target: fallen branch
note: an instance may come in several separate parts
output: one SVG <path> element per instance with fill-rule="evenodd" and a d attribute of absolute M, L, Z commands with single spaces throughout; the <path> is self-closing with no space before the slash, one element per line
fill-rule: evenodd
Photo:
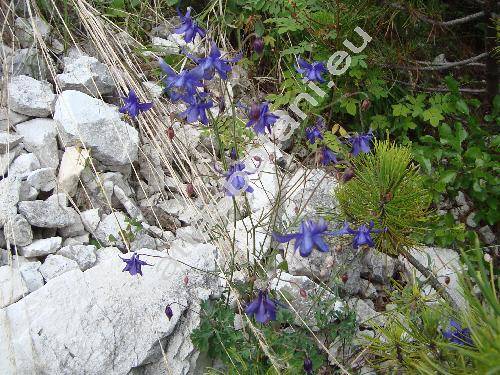
<path fill-rule="evenodd" d="M 410 83 L 398 80 L 392 80 L 393 82 L 401 84 L 408 86 L 411 86 L 415 91 L 426 92 L 449 92 L 450 90 L 449 88 L 445 87 L 438 87 L 434 88 L 430 87 L 430 88 L 423 86 Z M 459 88 L 458 91 L 464 93 L 468 93 L 479 94 L 487 92 L 485 91 L 487 90 L 483 89 Z"/>
<path fill-rule="evenodd" d="M 481 11 L 467 16 L 447 21 L 438 21 L 428 17 L 421 13 L 415 10 L 401 4 L 397 3 L 391 3 L 390 6 L 396 9 L 403 10 L 413 15 L 418 19 L 425 22 L 429 23 L 435 26 L 447 27 L 465 23 L 481 18 L 485 16 L 485 12 Z"/>
<path fill-rule="evenodd" d="M 468 65 L 488 56 L 488 53 L 482 53 L 478 55 L 464 60 L 442 64 L 437 64 L 433 66 L 412 66 L 390 65 L 383 65 L 383 67 L 394 68 L 408 70 L 432 71 L 444 70 L 456 67 Z"/>

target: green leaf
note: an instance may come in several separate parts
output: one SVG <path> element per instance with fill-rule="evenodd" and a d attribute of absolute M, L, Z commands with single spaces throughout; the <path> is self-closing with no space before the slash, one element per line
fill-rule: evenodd
<path fill-rule="evenodd" d="M 439 182 L 446 184 L 449 184 L 454 181 L 457 175 L 457 172 L 448 170 L 443 172 L 440 175 Z"/>
<path fill-rule="evenodd" d="M 467 103 L 462 99 L 461 99 L 456 102 L 456 106 L 459 111 L 464 114 L 469 115 L 469 109 Z"/>
<path fill-rule="evenodd" d="M 444 120 L 444 117 L 442 115 L 442 111 L 436 106 L 434 106 L 430 108 L 423 112 L 423 118 L 424 120 L 429 122 L 432 126 L 436 127 L 439 125 L 440 121 Z"/>
<path fill-rule="evenodd" d="M 394 104 L 396 105 L 392 105 L 393 112 L 393 116 L 403 117 L 407 117 L 410 113 L 411 112 L 407 106 L 403 104 Z"/>

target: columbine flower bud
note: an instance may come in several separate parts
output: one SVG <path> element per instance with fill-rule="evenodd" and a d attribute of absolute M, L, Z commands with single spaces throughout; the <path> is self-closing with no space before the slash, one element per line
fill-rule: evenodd
<path fill-rule="evenodd" d="M 304 360 L 303 368 L 306 374 L 311 375 L 313 371 L 313 364 L 310 358 L 306 357 Z"/>
<path fill-rule="evenodd" d="M 307 292 L 302 288 L 300 288 L 299 292 L 301 296 L 301 297 L 306 298 L 307 298 Z"/>
<path fill-rule="evenodd" d="M 192 183 L 188 183 L 186 187 L 186 192 L 189 197 L 192 197 L 195 193 L 194 187 Z"/>
<path fill-rule="evenodd" d="M 258 37 L 254 39 L 253 46 L 254 52 L 256 52 L 258 54 L 262 54 L 264 49 L 264 42 L 262 38 L 261 38 Z"/>
<path fill-rule="evenodd" d="M 345 284 L 348 280 L 348 276 L 347 274 L 343 274 L 341 277 L 342 282 Z"/>
<path fill-rule="evenodd" d="M 186 286 L 188 284 L 189 280 L 188 276 L 186 274 L 185 277 L 183 278 L 183 282 Z"/>
<path fill-rule="evenodd" d="M 167 305 L 165 309 L 165 313 L 168 319 L 170 320 L 173 316 L 173 312 L 170 306 L 171 305 Z"/>
<path fill-rule="evenodd" d="M 371 106 L 371 101 L 369 99 L 365 99 L 362 101 L 361 108 L 364 111 L 368 110 Z"/>
<path fill-rule="evenodd" d="M 174 138 L 175 134 L 174 129 L 171 127 L 170 126 L 167 130 L 167 135 L 170 140 L 172 140 Z"/>
<path fill-rule="evenodd" d="M 347 168 L 344 172 L 342 178 L 344 183 L 352 179 L 355 175 L 354 169 L 350 168 Z"/>
<path fill-rule="evenodd" d="M 450 281 L 451 281 L 449 276 L 446 276 L 444 281 L 446 285 L 449 285 Z"/>

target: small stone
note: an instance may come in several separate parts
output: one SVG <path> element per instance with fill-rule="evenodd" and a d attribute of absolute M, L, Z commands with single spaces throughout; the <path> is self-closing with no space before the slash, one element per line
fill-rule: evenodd
<path fill-rule="evenodd" d="M 4 234 L 6 242 L 7 240 L 11 245 L 22 246 L 26 246 L 31 244 L 33 240 L 33 233 L 30 225 L 23 215 L 17 214 L 5 223 L 4 230 Z"/>
<path fill-rule="evenodd" d="M 25 201 L 31 201 L 35 200 L 38 196 L 39 192 L 34 188 L 25 180 L 24 180 L 22 181 L 21 182 L 21 187 L 19 195 L 19 200 L 20 202 Z"/>
<path fill-rule="evenodd" d="M 55 121 L 51 119 L 43 119 L 37 118 L 21 123 L 16 126 L 16 132 L 24 137 L 23 142 L 25 149 L 35 154 L 40 162 L 40 166 L 46 168 L 52 168 L 56 169 L 59 165 L 59 158 L 57 140 L 57 127 Z"/>
<path fill-rule="evenodd" d="M 43 277 L 39 270 L 42 262 L 36 261 L 34 262 L 24 262 L 20 265 L 19 270 L 26 285 L 29 293 L 31 293 L 40 288 L 44 285 Z"/>
<path fill-rule="evenodd" d="M 44 263 L 40 266 L 39 270 L 43 277 L 46 282 L 71 270 L 79 269 L 78 263 L 73 260 L 60 255 L 56 255 L 50 254 L 46 259 Z"/>
<path fill-rule="evenodd" d="M 73 216 L 74 209 L 67 207 L 56 200 L 49 197 L 47 200 L 43 201 L 40 200 L 20 202 L 18 206 L 19 213 L 23 214 L 31 225 L 32 225 L 44 228 L 61 228 L 66 227 L 74 223 L 74 214 Z"/>
<path fill-rule="evenodd" d="M 23 247 L 20 251 L 20 255 L 21 255 L 27 258 L 38 257 L 47 256 L 45 255 L 56 253 L 60 249 L 62 242 L 62 237 L 52 237 L 50 238 L 41 239 L 33 241 L 29 246 Z"/>
<path fill-rule="evenodd" d="M 56 76 L 57 81 L 62 90 L 77 90 L 96 97 L 100 95 L 105 95 L 113 92 L 115 88 L 115 84 L 112 77 L 109 72 L 107 66 L 100 62 L 94 57 L 88 56 L 81 54 L 81 55 L 64 58 L 64 69 L 63 73 Z"/>
<path fill-rule="evenodd" d="M 34 171 L 29 174 L 27 178 L 27 182 L 34 188 L 40 191 L 47 192 L 53 190 L 56 186 L 56 181 L 55 170 L 52 168 L 42 168 Z"/>
<path fill-rule="evenodd" d="M 478 225 L 476 221 L 475 220 L 476 213 L 475 212 L 471 212 L 467 217 L 466 220 L 466 224 L 471 228 L 476 228 Z"/>
<path fill-rule="evenodd" d="M 478 232 L 485 243 L 485 244 L 490 245 L 496 242 L 496 237 L 494 233 L 488 225 L 481 227 Z"/>
<path fill-rule="evenodd" d="M 67 238 L 64 240 L 62 245 L 63 247 L 67 246 L 76 245 L 84 245 L 89 243 L 89 233 L 86 233 L 81 235 Z"/>
<path fill-rule="evenodd" d="M 16 146 L 23 140 L 23 136 L 10 132 L 0 132 L 0 153 L 5 153 L 9 150 L 10 151 L 11 150 Z"/>
<path fill-rule="evenodd" d="M 63 227 L 59 229 L 58 230 L 59 235 L 65 238 L 77 236 L 82 235 L 86 233 L 80 216 L 74 209 L 70 211 L 67 212 L 70 213 L 72 222 L 70 225 Z"/>
<path fill-rule="evenodd" d="M 3 227 L 6 221 L 10 219 L 16 215 L 17 211 L 16 205 L 18 204 L 20 192 L 21 184 L 20 180 L 12 177 L 8 177 L 0 180 L 0 227 Z"/>
<path fill-rule="evenodd" d="M 12 163 L 8 172 L 9 175 L 22 179 L 26 178 L 29 174 L 35 170 L 40 168 L 40 164 L 35 154 L 31 153 L 26 153 L 18 156 Z"/>
<path fill-rule="evenodd" d="M 0 267 L 0 310 L 16 302 L 21 299 L 24 295 L 28 293 L 28 289 L 25 284 L 18 269 L 7 265 Z"/>
<path fill-rule="evenodd" d="M 45 80 L 52 76 L 47 64 L 46 57 L 42 55 L 38 49 L 31 47 L 32 48 L 19 49 L 15 50 L 11 55 L 6 57 L 5 65 L 9 70 L 12 76 L 27 76 L 32 77 L 35 79 Z M 54 65 L 52 61 L 49 61 L 50 65 Z"/>
<path fill-rule="evenodd" d="M 18 146 L 9 152 L 4 154 L 0 154 L 0 177 L 4 177 L 7 173 L 10 166 L 14 159 L 18 157 L 22 150 L 20 146 Z"/>
<path fill-rule="evenodd" d="M 57 254 L 73 260 L 77 262 L 80 269 L 84 271 L 90 268 L 95 264 L 97 260 L 96 251 L 96 247 L 93 245 L 73 245 L 69 246 L 66 246 L 60 249 Z"/>
<path fill-rule="evenodd" d="M 51 115 L 55 99 L 51 84 L 46 81 L 39 81 L 28 76 L 17 76 L 12 78 L 11 82 L 8 84 L 9 96 L 9 106 L 14 111 L 28 116 L 39 117 L 47 117 Z"/>
<path fill-rule="evenodd" d="M 143 85 L 147 91 L 146 93 L 149 99 L 152 100 L 160 98 L 163 94 L 164 90 L 164 88 L 153 81 L 147 81 L 143 83 Z"/>
<path fill-rule="evenodd" d="M 23 115 L 15 112 L 5 107 L 0 107 L 0 130 L 2 131 L 6 131 L 16 125 L 29 119 L 29 116 Z"/>
<path fill-rule="evenodd" d="M 348 305 L 351 309 L 355 310 L 358 323 L 361 325 L 366 325 L 370 326 L 370 324 L 380 325 L 384 325 L 384 320 L 382 315 L 374 310 L 366 301 L 359 299 L 354 298 L 348 301 Z"/>
<path fill-rule="evenodd" d="M 61 162 L 58 177 L 58 187 L 61 192 L 65 192 L 71 197 L 76 194 L 78 184 L 81 173 L 84 170 L 89 154 L 87 150 L 74 147 L 67 147 L 64 152 Z"/>
<path fill-rule="evenodd" d="M 121 212 L 115 212 L 104 216 L 99 224 L 97 229 L 94 234 L 97 239 L 105 246 L 115 246 L 121 248 L 125 247 L 122 237 L 122 233 L 125 234 L 127 226 L 126 220 L 127 216 Z M 130 230 L 134 235 L 135 229 L 133 226 Z"/>
<path fill-rule="evenodd" d="M 99 213 L 99 209 L 95 208 L 97 209 L 92 209 L 84 211 L 83 210 L 80 214 L 85 230 L 91 233 L 93 233 L 97 228 L 99 224 L 101 219 Z"/>

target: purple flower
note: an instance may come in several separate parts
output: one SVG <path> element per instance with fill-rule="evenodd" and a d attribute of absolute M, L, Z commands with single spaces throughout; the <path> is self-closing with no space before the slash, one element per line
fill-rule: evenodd
<path fill-rule="evenodd" d="M 234 196 L 238 193 L 242 191 L 252 193 L 254 190 L 249 184 L 248 178 L 245 176 L 251 173 L 247 172 L 244 172 L 245 168 L 245 164 L 241 162 L 232 165 L 226 173 L 225 175 L 226 179 L 226 195 L 230 196 Z"/>
<path fill-rule="evenodd" d="M 205 125 L 209 124 L 207 116 L 206 111 L 213 106 L 213 102 L 210 100 L 205 100 L 204 95 L 199 94 L 191 97 L 186 97 L 183 99 L 187 102 L 188 106 L 186 110 L 178 115 L 182 118 L 186 118 L 188 123 L 192 123 L 198 121 L 198 120 Z"/>
<path fill-rule="evenodd" d="M 352 150 L 351 152 L 353 156 L 357 156 L 360 152 L 367 153 L 371 152 L 370 151 L 370 143 L 373 137 L 373 136 L 371 129 L 368 133 L 364 134 L 360 134 L 356 136 L 352 136 L 349 140 L 352 146 Z"/>
<path fill-rule="evenodd" d="M 269 112 L 269 106 L 267 102 L 264 102 L 260 104 L 253 103 L 251 107 L 249 113 L 249 120 L 246 125 L 247 128 L 252 126 L 256 134 L 260 134 L 265 133 L 266 127 L 271 134 L 271 125 L 277 121 L 279 117 Z"/>
<path fill-rule="evenodd" d="M 159 58 L 159 62 L 160 68 L 168 75 L 164 80 L 166 85 L 165 90 L 168 90 L 171 98 L 174 101 L 191 97 L 197 94 L 197 87 L 202 87 L 203 85 L 201 81 L 203 78 L 203 70 L 199 67 L 189 70 L 185 70 L 177 74 L 169 65 Z"/>
<path fill-rule="evenodd" d="M 459 323 L 452 319 L 450 320 L 449 329 L 443 332 L 444 338 L 453 343 L 460 345 L 466 345 L 473 346 L 473 342 L 471 336 L 469 328 L 462 328 Z"/>
<path fill-rule="evenodd" d="M 170 320 L 173 316 L 173 311 L 170 305 L 167 305 L 165 309 L 165 313 L 168 319 Z"/>
<path fill-rule="evenodd" d="M 386 229 L 383 230 L 373 229 L 374 223 L 372 220 L 368 225 L 363 224 L 356 230 L 352 229 L 346 221 L 343 227 L 338 231 L 330 233 L 328 234 L 333 235 L 342 235 L 349 234 L 354 235 L 353 242 L 352 244 L 354 249 L 356 249 L 360 246 L 366 245 L 369 247 L 374 247 L 375 245 L 373 240 L 371 236 L 372 233 L 379 233 L 385 231 Z"/>
<path fill-rule="evenodd" d="M 134 119 L 140 112 L 144 112 L 150 109 L 153 105 L 153 103 L 140 103 L 134 91 L 135 90 L 130 90 L 128 96 L 129 97 L 122 97 L 125 103 L 119 110 L 120 113 L 126 113 Z"/>
<path fill-rule="evenodd" d="M 336 156 L 334 152 L 327 147 L 325 146 L 321 148 L 320 161 L 323 165 L 327 165 L 333 162 L 334 164 L 338 163 L 337 157 Z"/>
<path fill-rule="evenodd" d="M 230 151 L 230 158 L 233 160 L 237 160 L 238 155 L 237 154 L 236 148 L 234 147 L 232 147 Z"/>
<path fill-rule="evenodd" d="M 128 271 L 132 276 L 138 274 L 142 276 L 142 272 L 141 267 L 144 265 L 152 266 L 151 265 L 139 259 L 139 254 L 133 252 L 132 257 L 128 259 L 120 257 L 126 264 L 125 268 L 121 271 L 123 272 Z"/>
<path fill-rule="evenodd" d="M 315 248 L 322 252 L 326 252 L 329 250 L 328 246 L 321 236 L 328 235 L 327 230 L 327 223 L 321 218 L 317 224 L 311 220 L 304 220 L 300 225 L 298 233 L 294 233 L 281 235 L 273 232 L 273 238 L 280 243 L 285 243 L 295 239 L 294 250 L 299 249 L 300 254 L 303 258 L 309 256 L 314 248 Z"/>
<path fill-rule="evenodd" d="M 263 52 L 264 48 L 264 42 L 262 38 L 258 37 L 254 39 L 253 43 L 253 47 L 254 51 L 258 54 L 260 54 Z"/>
<path fill-rule="evenodd" d="M 175 29 L 175 34 L 184 34 L 184 41 L 187 43 L 194 41 L 197 33 L 203 38 L 206 34 L 205 30 L 204 30 L 197 25 L 197 22 L 192 19 L 190 15 L 191 11 L 191 8 L 188 8 L 184 17 L 180 12 L 179 9 L 177 11 L 181 21 L 181 26 Z"/>
<path fill-rule="evenodd" d="M 245 313 L 250 316 L 255 316 L 256 321 L 264 324 L 270 321 L 276 320 L 276 316 L 277 302 L 269 297 L 267 291 L 259 291 L 258 297 L 253 300 L 245 309 Z"/>
<path fill-rule="evenodd" d="M 311 64 L 302 58 L 298 58 L 298 65 L 296 68 L 297 72 L 301 74 L 305 77 L 307 81 L 316 81 L 321 83 L 325 82 L 324 78 L 321 76 L 328 71 L 327 70 L 323 62 L 316 62 L 316 61 Z"/>
<path fill-rule="evenodd" d="M 227 75 L 231 70 L 230 63 L 235 63 L 241 59 L 241 54 L 237 55 L 235 58 L 227 60 L 221 58 L 221 53 L 216 44 L 212 41 L 211 50 L 209 56 L 204 58 L 198 58 L 191 56 L 190 57 L 200 66 L 204 73 L 204 79 L 208 80 L 212 79 L 216 71 L 222 79 L 225 80 L 227 79 Z"/>
<path fill-rule="evenodd" d="M 305 133 L 306 133 L 306 137 L 311 144 L 314 144 L 316 141 L 316 139 L 322 140 L 323 138 L 323 136 L 320 129 L 318 127 L 314 126 L 306 128 Z"/>
<path fill-rule="evenodd" d="M 310 358 L 307 357 L 304 359 L 303 368 L 306 374 L 311 375 L 313 372 L 313 364 Z"/>

